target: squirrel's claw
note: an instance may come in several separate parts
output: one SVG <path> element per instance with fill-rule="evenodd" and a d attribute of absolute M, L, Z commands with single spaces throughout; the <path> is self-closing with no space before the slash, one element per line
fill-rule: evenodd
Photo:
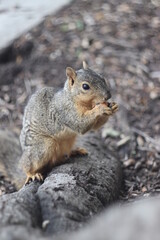
<path fill-rule="evenodd" d="M 25 182 L 25 185 L 29 184 L 32 180 L 33 179 L 29 176 L 27 176 L 27 178 Z"/>
<path fill-rule="evenodd" d="M 35 177 L 34 175 L 36 181 L 37 179 L 39 182 L 43 182 L 44 180 L 44 179 L 41 173 L 36 173 Z"/>
<path fill-rule="evenodd" d="M 33 181 L 38 180 L 39 182 L 43 182 L 44 179 L 42 175 L 43 174 L 37 173 L 35 175 L 31 176 L 27 176 L 27 178 L 25 182 L 25 186 L 26 185 Z"/>

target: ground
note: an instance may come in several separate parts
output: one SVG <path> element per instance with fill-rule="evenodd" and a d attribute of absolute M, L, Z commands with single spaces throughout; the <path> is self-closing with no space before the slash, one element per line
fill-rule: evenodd
<path fill-rule="evenodd" d="M 82 60 L 86 60 L 92 68 L 98 71 L 104 75 L 110 84 L 113 97 L 119 105 L 119 111 L 102 130 L 102 136 L 105 142 L 118 156 L 123 165 L 124 173 L 124 188 L 120 197 L 121 201 L 131 200 L 143 195 L 148 196 L 159 193 L 160 189 L 160 77 L 160 4 L 158 0 L 146 0 L 142 1 L 132 0 L 110 0 L 106 1 L 102 0 L 98 1 L 94 0 L 82 1 L 77 0 L 52 16 L 46 17 L 45 21 L 18 39 L 6 49 L 0 52 L 0 120 L 1 128 L 6 128 L 15 132 L 15 134 L 19 135 L 22 123 L 23 111 L 29 96 L 36 90 L 46 85 L 57 87 L 62 87 L 65 79 L 65 68 L 68 66 L 78 69 L 82 67 Z M 0 179 L 0 194 L 13 191 L 14 189 L 11 184 L 6 182 L 2 176 Z"/>

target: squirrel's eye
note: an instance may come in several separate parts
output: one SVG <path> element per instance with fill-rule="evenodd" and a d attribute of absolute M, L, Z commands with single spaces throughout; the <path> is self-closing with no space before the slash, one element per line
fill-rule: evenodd
<path fill-rule="evenodd" d="M 82 85 L 83 89 L 85 90 L 89 90 L 90 88 L 90 86 L 89 85 L 85 83 L 85 84 Z"/>

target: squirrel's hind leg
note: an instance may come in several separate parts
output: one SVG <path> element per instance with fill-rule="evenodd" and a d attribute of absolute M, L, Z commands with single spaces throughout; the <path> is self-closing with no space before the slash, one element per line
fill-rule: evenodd
<path fill-rule="evenodd" d="M 26 173 L 27 178 L 26 179 L 25 184 L 27 184 L 31 181 L 37 180 L 38 181 L 42 182 L 44 178 L 43 175 L 44 174 L 46 170 L 48 165 L 49 165 L 49 161 L 51 157 L 49 153 L 51 153 L 50 152 L 45 143 L 46 142 L 41 141 L 41 143 L 39 140 L 38 144 L 36 144 L 32 146 L 27 146 L 29 147 L 25 149 L 22 156 L 20 160 L 20 165 L 25 173 Z"/>

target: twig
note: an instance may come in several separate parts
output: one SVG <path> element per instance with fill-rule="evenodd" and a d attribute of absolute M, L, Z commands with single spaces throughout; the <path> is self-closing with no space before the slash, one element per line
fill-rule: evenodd
<path fill-rule="evenodd" d="M 159 151 L 160 149 L 160 144 L 156 142 L 156 140 L 152 138 L 145 133 L 138 129 L 133 127 L 134 128 L 131 128 L 132 131 L 145 138 L 146 142 L 149 142 L 158 147 L 159 147 Z"/>
<path fill-rule="evenodd" d="M 155 149 L 153 148 L 146 147 L 142 147 L 138 146 L 138 149 L 145 152 L 150 152 L 154 153 L 155 151 Z"/>

